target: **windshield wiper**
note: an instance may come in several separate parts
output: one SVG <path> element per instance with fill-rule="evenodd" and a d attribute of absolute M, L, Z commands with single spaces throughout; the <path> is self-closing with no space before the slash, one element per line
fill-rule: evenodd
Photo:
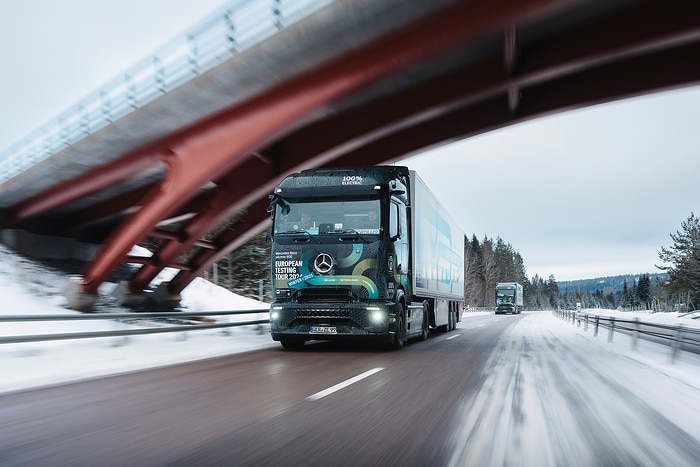
<path fill-rule="evenodd" d="M 360 239 L 367 244 L 368 242 L 357 230 L 353 229 L 342 229 L 344 230 L 337 229 L 328 233 L 336 234 L 340 234 L 340 241 L 349 241 L 347 240 L 354 241 Z"/>
<path fill-rule="evenodd" d="M 293 236 L 303 236 L 303 238 L 293 238 L 294 242 L 302 241 L 306 242 L 314 238 L 308 231 L 304 230 L 291 230 L 289 231 L 279 232 L 274 235 Z M 317 243 L 319 241 L 314 239 Z"/>

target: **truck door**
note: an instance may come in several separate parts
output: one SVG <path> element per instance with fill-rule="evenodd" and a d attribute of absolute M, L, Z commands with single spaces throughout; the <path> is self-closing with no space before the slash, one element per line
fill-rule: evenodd
<path fill-rule="evenodd" d="M 404 286 L 405 290 L 410 293 L 407 288 L 408 284 L 406 279 L 409 272 L 409 231 L 407 223 L 406 207 L 400 200 L 392 198 L 390 208 L 390 235 L 393 240 L 393 245 L 395 261 L 395 273 L 401 277 L 397 280 Z"/>

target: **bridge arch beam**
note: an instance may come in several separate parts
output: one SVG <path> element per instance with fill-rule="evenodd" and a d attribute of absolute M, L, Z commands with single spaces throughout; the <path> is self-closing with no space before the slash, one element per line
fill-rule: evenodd
<path fill-rule="evenodd" d="M 475 3 L 460 2 L 411 26 L 382 39 L 378 44 L 372 44 L 286 82 L 222 114 L 193 127 L 166 141 L 160 156 L 168 168 L 165 179 L 152 189 L 140 205 L 140 209 L 125 220 L 110 236 L 86 269 L 82 282 L 82 292 L 93 293 L 126 258 L 133 245 L 138 244 L 158 223 L 180 207 L 207 183 L 215 180 L 246 162 L 257 148 L 263 147 L 287 131 L 308 114 L 431 55 L 442 53 L 468 39 L 472 39 L 503 29 L 505 25 L 557 5 L 557 0 L 502 1 Z M 132 284 L 138 288 L 143 286 L 154 271 L 149 268 Z M 164 264 L 175 254 L 177 247 L 167 249 L 157 263 Z M 218 216 L 202 217 L 201 227 L 196 228 L 197 233 Z M 509 14 L 507 18 L 499 12 L 505 5 Z"/>
<path fill-rule="evenodd" d="M 201 247 L 167 286 L 169 293 L 179 293 L 204 267 L 264 227 L 268 216 L 263 212 L 267 194 L 288 173 L 321 165 L 352 165 L 391 162 L 429 148 L 539 116 L 620 98 L 697 83 L 700 78 L 699 62 L 687 59 L 698 55 L 700 28 L 697 24 L 698 3 L 687 0 L 672 0 L 668 3 L 640 2 L 608 10 L 596 20 L 575 22 L 573 27 L 546 27 L 544 33 L 527 20 L 534 17 L 540 27 L 553 11 L 567 12 L 570 4 L 574 13 L 591 13 L 575 0 L 498 0 L 491 2 L 445 2 L 446 9 L 294 78 L 290 79 L 208 119 L 151 145 L 141 153 L 168 167 L 166 177 L 134 205 L 138 210 L 117 227 L 87 269 L 80 290 L 91 294 L 119 263 L 128 262 L 128 251 L 156 229 L 157 224 L 180 214 L 189 216 L 180 232 L 166 236 L 156 252 L 132 278 L 127 289 L 139 294 L 162 268 L 173 264 L 192 245 Z M 404 87 L 403 72 L 409 75 L 427 58 L 449 51 L 461 68 L 420 77 L 418 86 Z M 223 220 L 245 207 L 252 207 L 245 216 L 212 240 L 204 243 L 200 238 Z M 371 96 L 385 77 L 398 79 L 398 92 L 382 89 L 379 100 Z M 47 206 L 48 197 L 15 212 L 34 214 Z M 474 56 L 459 57 L 465 50 Z M 595 7 L 605 10 L 603 2 Z"/>

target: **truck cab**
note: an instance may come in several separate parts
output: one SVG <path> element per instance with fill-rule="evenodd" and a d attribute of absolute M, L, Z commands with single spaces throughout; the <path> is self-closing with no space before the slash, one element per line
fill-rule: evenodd
<path fill-rule="evenodd" d="M 275 190 L 271 198 L 272 281 L 274 302 L 271 306 L 271 333 L 274 340 L 280 341 L 285 348 L 303 347 L 305 341 L 350 338 L 373 338 L 401 345 L 406 337 L 406 299 L 411 293 L 407 275 L 410 268 L 408 249 L 409 242 L 407 169 L 398 167 L 373 168 L 367 169 L 331 169 L 308 171 L 288 177 Z"/>
<path fill-rule="evenodd" d="M 375 166 L 352 168 L 328 168 L 303 171 L 286 177 L 271 195 L 271 269 L 274 301 L 270 308 L 271 337 L 287 348 L 300 348 L 309 340 L 371 339 L 386 342 L 398 350 L 407 339 L 415 337 L 426 340 L 431 327 L 450 331 L 457 326 L 464 297 L 463 268 L 465 235 L 416 173 L 402 166 Z"/>

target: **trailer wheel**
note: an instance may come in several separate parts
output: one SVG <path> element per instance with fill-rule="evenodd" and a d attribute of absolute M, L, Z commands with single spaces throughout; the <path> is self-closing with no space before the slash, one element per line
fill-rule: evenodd
<path fill-rule="evenodd" d="M 441 332 L 446 333 L 450 331 L 451 329 L 451 313 L 452 312 L 448 311 L 448 322 L 439 328 Z"/>
<path fill-rule="evenodd" d="M 454 329 L 453 318 L 453 311 L 451 305 L 448 309 L 448 320 L 446 325 L 442 326 L 442 331 L 446 333 L 450 332 Z"/>

